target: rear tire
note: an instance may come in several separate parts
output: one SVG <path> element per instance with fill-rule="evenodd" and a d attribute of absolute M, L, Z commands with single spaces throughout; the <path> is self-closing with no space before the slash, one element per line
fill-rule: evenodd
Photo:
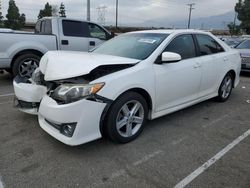
<path fill-rule="evenodd" d="M 13 61 L 12 72 L 14 76 L 16 76 L 18 75 L 22 77 L 31 77 L 31 76 L 34 71 L 39 65 L 39 64 L 41 57 L 37 55 L 33 54 L 23 54 L 16 58 L 14 62 Z"/>
<path fill-rule="evenodd" d="M 105 127 L 108 137 L 114 142 L 122 143 L 124 144 L 129 142 L 135 139 L 140 135 L 143 130 L 144 125 L 148 115 L 148 106 L 145 99 L 139 94 L 135 92 L 127 92 L 119 97 L 112 105 L 110 108 L 106 117 Z"/>
<path fill-rule="evenodd" d="M 234 80 L 232 75 L 229 73 L 227 73 L 222 82 L 219 89 L 218 93 L 218 97 L 216 98 L 218 102 L 224 102 L 228 100 L 231 94 L 233 87 Z"/>

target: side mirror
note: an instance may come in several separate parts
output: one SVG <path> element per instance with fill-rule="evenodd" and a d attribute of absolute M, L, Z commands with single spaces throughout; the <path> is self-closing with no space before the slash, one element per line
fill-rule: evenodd
<path fill-rule="evenodd" d="M 114 32 L 111 32 L 111 38 L 114 38 L 116 36 Z"/>
<path fill-rule="evenodd" d="M 114 38 L 116 36 L 114 32 L 110 32 L 112 33 L 108 34 L 107 40 Z"/>
<path fill-rule="evenodd" d="M 163 52 L 161 56 L 161 59 L 162 63 L 173 63 L 181 61 L 182 58 L 181 57 L 179 54 L 171 52 Z"/>

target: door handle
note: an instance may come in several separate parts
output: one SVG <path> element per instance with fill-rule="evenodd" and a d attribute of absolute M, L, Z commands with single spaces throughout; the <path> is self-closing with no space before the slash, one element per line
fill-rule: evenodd
<path fill-rule="evenodd" d="M 201 66 L 201 64 L 200 63 L 197 63 L 192 67 L 196 68 L 200 68 Z"/>
<path fill-rule="evenodd" d="M 68 45 L 69 43 L 69 41 L 67 40 L 62 40 L 61 43 L 63 45 Z"/>
<path fill-rule="evenodd" d="M 230 60 L 229 59 L 225 57 L 223 60 L 226 61 Z"/>
<path fill-rule="evenodd" d="M 90 41 L 89 44 L 91 46 L 95 46 L 95 41 Z"/>

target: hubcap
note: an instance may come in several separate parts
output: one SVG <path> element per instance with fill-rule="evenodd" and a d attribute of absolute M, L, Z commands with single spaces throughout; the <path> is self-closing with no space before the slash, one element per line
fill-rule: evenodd
<path fill-rule="evenodd" d="M 224 79 L 223 84 L 221 89 L 222 93 L 222 97 L 225 99 L 229 96 L 232 88 L 232 80 L 230 76 L 228 76 Z"/>
<path fill-rule="evenodd" d="M 141 103 L 137 101 L 133 100 L 134 101 L 130 101 L 123 105 L 119 112 L 118 113 L 116 120 L 116 127 L 119 134 L 124 137 L 130 137 L 134 135 L 138 132 L 142 125 L 144 118 L 144 109 Z"/>
<path fill-rule="evenodd" d="M 31 77 L 33 72 L 35 71 L 38 66 L 38 61 L 34 59 L 31 58 L 29 59 L 24 60 L 21 64 L 20 62 L 19 68 L 19 72 L 20 76 L 25 77 Z"/>

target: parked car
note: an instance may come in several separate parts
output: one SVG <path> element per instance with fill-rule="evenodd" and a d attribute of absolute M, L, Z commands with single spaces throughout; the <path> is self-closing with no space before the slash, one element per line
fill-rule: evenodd
<path fill-rule="evenodd" d="M 90 50 L 105 41 L 111 38 L 114 36 L 101 26 L 91 22 L 63 18 L 53 17 L 48 17 L 40 20 L 36 23 L 35 32 L 36 33 L 32 33 L 9 30 L 0 30 L 0 69 L 7 69 L 7 71 L 11 72 L 15 75 L 19 74 L 24 77 L 30 77 L 32 73 L 37 67 L 39 63 L 40 59 L 47 51 L 52 50 L 59 50 L 86 51 Z"/>
<path fill-rule="evenodd" d="M 226 101 L 229 97 L 233 88 L 238 85 L 241 65 L 241 59 L 239 53 L 231 48 L 211 34 L 206 32 L 191 30 L 158 30 L 154 31 L 142 31 L 123 34 L 103 44 L 91 53 L 69 52 L 47 52 L 41 60 L 40 66 L 29 80 L 18 77 L 14 80 L 14 88 L 17 99 L 16 104 L 21 111 L 38 114 L 39 124 L 49 134 L 64 143 L 70 145 L 79 145 L 99 138 L 105 133 L 114 141 L 121 143 L 126 143 L 135 139 L 142 131 L 147 118 L 151 120 L 187 107 L 208 99 L 216 97 L 218 101 Z"/>
<path fill-rule="evenodd" d="M 244 72 L 250 72 L 250 39 L 246 39 L 248 40 L 245 40 L 235 47 L 240 53 L 242 60 L 242 66 L 241 70 Z"/>
<path fill-rule="evenodd" d="M 243 39 L 239 38 L 229 38 L 223 41 L 228 45 L 233 48 L 238 45 L 238 44 L 242 42 Z"/>

